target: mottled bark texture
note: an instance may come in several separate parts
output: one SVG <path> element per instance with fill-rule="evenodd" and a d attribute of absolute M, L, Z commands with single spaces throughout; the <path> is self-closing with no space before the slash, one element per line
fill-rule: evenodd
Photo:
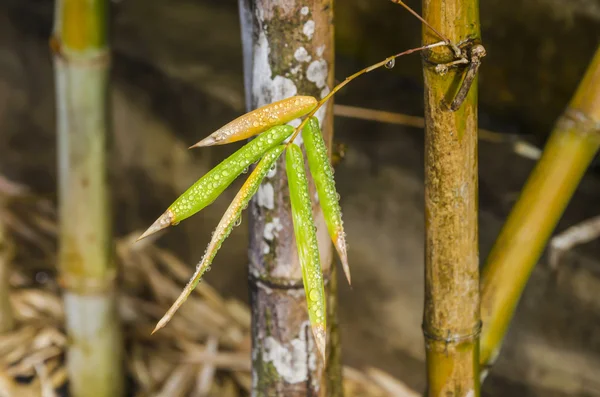
<path fill-rule="evenodd" d="M 425 254 L 425 302 L 423 327 L 426 345 L 428 397 L 474 397 L 479 395 L 478 351 L 479 321 L 479 294 L 477 205 L 477 83 L 474 82 L 462 106 L 455 113 L 448 108 L 456 95 L 466 71 L 466 67 L 452 68 L 446 75 L 435 72 L 435 65 L 453 60 L 452 52 L 446 47 L 438 47 L 424 53 L 425 109 L 426 128 L 425 145 L 425 221 L 426 231 Z M 468 38 L 477 43 L 479 38 L 478 0 L 423 0 L 423 17 L 456 44 Z M 431 44 L 441 39 L 424 26 L 423 35 L 424 44 Z"/>
<path fill-rule="evenodd" d="M 331 331 L 337 331 L 334 288 L 332 288 L 332 248 L 323 217 L 316 201 L 312 205 L 318 229 L 319 247 L 328 296 L 328 352 L 327 369 L 318 355 L 309 324 L 299 262 L 295 244 L 284 161 L 283 156 L 273 172 L 267 176 L 250 206 L 250 228 L 249 271 L 252 309 L 253 349 L 252 358 L 253 396 L 342 396 L 338 335 Z M 280 1 L 258 0 L 240 0 L 240 11 L 244 49 L 245 77 L 248 110 L 294 95 L 311 95 L 319 99 L 325 96 L 333 86 L 334 73 L 333 18 L 333 2 L 329 0 L 284 0 Z M 320 121 L 326 142 L 331 142 L 333 122 L 332 101 L 316 114 Z M 311 180 L 311 197 L 316 194 Z"/>
<path fill-rule="evenodd" d="M 60 229 L 59 253 L 60 281 L 64 291 L 66 327 L 70 341 L 67 356 L 70 395 L 74 397 L 118 397 L 123 393 L 122 345 L 118 314 L 116 306 L 115 267 L 112 256 L 106 175 L 105 148 L 108 125 L 107 100 L 109 53 L 107 42 L 108 0 L 63 0 L 57 2 L 54 32 L 51 42 L 55 63 L 57 117 Z"/>
<path fill-rule="evenodd" d="M 480 363 L 486 368 L 492 366 L 500 350 L 502 342 L 528 279 L 552 233 L 587 169 L 600 148 L 600 52 L 599 48 L 568 107 L 558 121 L 540 159 L 523 189 L 486 262 L 482 276 L 481 312 L 483 323 Z"/>

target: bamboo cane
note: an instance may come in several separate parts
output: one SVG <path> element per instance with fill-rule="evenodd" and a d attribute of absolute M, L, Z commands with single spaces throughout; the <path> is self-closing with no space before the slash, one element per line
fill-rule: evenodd
<path fill-rule="evenodd" d="M 458 110 L 452 111 L 456 104 L 455 97 L 465 91 L 460 88 L 464 76 L 468 76 L 472 66 L 459 66 L 441 71 L 435 65 L 453 62 L 456 56 L 446 47 L 435 47 L 424 54 L 425 108 L 425 218 L 426 232 L 425 255 L 425 304 L 423 330 L 425 334 L 428 389 L 427 395 L 431 397 L 479 397 L 478 340 L 480 326 L 479 311 L 478 237 L 477 224 L 477 85 L 476 80 Z M 479 39 L 478 0 L 423 0 L 423 18 L 455 43 L 470 39 L 470 49 L 476 49 Z M 423 27 L 423 45 L 440 40 L 429 28 Z"/>
<path fill-rule="evenodd" d="M 338 340 L 334 318 L 332 289 L 328 287 L 328 343 L 327 364 L 323 363 L 317 352 L 308 320 L 300 266 L 295 247 L 283 156 L 273 174 L 268 176 L 250 207 L 250 282 L 252 309 L 253 375 L 252 396 L 292 396 L 319 395 L 342 396 Z M 271 2 L 266 0 L 240 0 L 240 10 L 248 110 L 294 95 L 311 95 L 322 99 L 333 86 L 333 5 L 331 0 L 312 0 Z M 313 215 L 318 226 L 319 250 L 326 279 L 332 279 L 331 264 L 332 258 L 331 241 L 320 210 Z M 332 100 L 317 113 L 326 141 L 331 142 L 333 122 Z M 311 185 L 311 195 L 316 192 Z"/>
<path fill-rule="evenodd" d="M 486 368 L 492 366 L 501 348 L 501 344 L 527 281 L 545 246 L 581 179 L 600 147 L 600 52 L 599 48 L 567 109 L 559 119 L 543 152 L 542 156 L 529 178 L 507 220 L 488 258 L 482 274 L 482 294 L 481 313 L 483 321 L 480 360 L 482 366 Z"/>
<path fill-rule="evenodd" d="M 15 323 L 13 312 L 10 300 L 10 289 L 9 282 L 10 262 L 12 258 L 12 250 L 3 224 L 0 220 L 0 334 L 12 330 Z"/>
<path fill-rule="evenodd" d="M 67 330 L 70 342 L 67 359 L 71 395 L 75 397 L 121 396 L 123 383 L 121 334 L 116 306 L 115 271 L 112 255 L 108 204 L 106 186 L 105 142 L 108 127 L 107 110 L 107 94 L 109 55 L 107 31 L 108 0 L 58 0 L 55 9 L 55 23 L 51 46 L 54 53 L 56 86 L 58 145 L 60 231 L 59 262 L 61 282 L 64 292 Z"/>

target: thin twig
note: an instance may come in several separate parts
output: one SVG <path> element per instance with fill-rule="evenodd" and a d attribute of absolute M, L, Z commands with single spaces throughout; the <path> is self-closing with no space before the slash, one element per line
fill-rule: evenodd
<path fill-rule="evenodd" d="M 393 3 L 398 4 L 405 8 L 409 12 L 422 22 L 426 26 L 434 32 L 440 38 L 445 41 L 448 46 L 451 47 L 457 58 L 461 57 L 462 52 L 461 51 L 456 44 L 455 44 L 439 31 L 436 29 L 415 11 L 406 4 L 401 0 L 391 0 Z"/>
<path fill-rule="evenodd" d="M 312 110 L 297 128 L 291 138 L 289 139 L 288 146 L 293 142 L 309 119 L 336 93 L 347 84 L 351 81 L 360 76 L 371 71 L 381 67 L 394 61 L 396 58 L 416 52 L 448 44 L 444 40 L 436 43 L 431 44 L 411 49 L 402 52 L 388 57 L 381 61 L 363 69 L 346 78 L 345 80 L 334 87 L 330 93 L 320 100 L 316 107 Z"/>

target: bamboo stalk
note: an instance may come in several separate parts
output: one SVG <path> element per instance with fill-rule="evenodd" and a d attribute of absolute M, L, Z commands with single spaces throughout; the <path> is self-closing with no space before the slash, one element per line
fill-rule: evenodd
<path fill-rule="evenodd" d="M 455 55 L 446 47 L 437 47 L 424 54 L 425 109 L 425 218 L 426 232 L 425 255 L 425 302 L 423 327 L 426 345 L 428 397 L 479 397 L 478 354 L 479 310 L 478 237 L 477 222 L 477 81 L 473 84 L 461 107 L 456 111 L 450 111 L 450 104 L 460 91 L 459 87 L 467 68 L 463 66 L 448 69 L 447 73 L 438 73 L 435 65 L 454 61 Z M 478 0 L 423 0 L 423 16 L 436 30 L 440 31 L 456 44 L 469 38 L 475 45 L 480 41 Z M 440 40 L 430 29 L 423 27 L 423 45 Z"/>
<path fill-rule="evenodd" d="M 501 348 L 501 344 L 527 281 L 564 210 L 584 174 L 600 147 L 600 52 L 599 48 L 567 109 L 559 119 L 543 152 L 542 156 L 529 178 L 507 220 L 488 258 L 482 274 L 482 301 L 481 312 L 484 325 L 481 342 L 480 364 L 487 368 L 493 364 Z"/>
<path fill-rule="evenodd" d="M 120 326 L 116 308 L 115 269 L 112 255 L 106 179 L 105 145 L 108 126 L 107 99 L 109 56 L 107 30 L 108 0 L 58 0 L 55 9 L 55 23 L 51 46 L 54 53 L 56 86 L 58 145 L 59 157 L 59 201 L 60 223 L 59 262 L 61 284 L 64 289 L 66 324 L 70 342 L 67 359 L 71 396 L 122 396 L 122 346 Z"/>
<path fill-rule="evenodd" d="M 12 306 L 10 300 L 10 287 L 9 283 L 10 263 L 12 259 L 12 251 L 4 225 L 0 219 L 0 334 L 14 329 L 15 321 Z"/>
<path fill-rule="evenodd" d="M 329 329 L 327 370 L 318 354 L 309 325 L 300 266 L 296 249 L 288 196 L 287 180 L 282 156 L 273 175 L 268 175 L 250 206 L 250 283 L 252 310 L 253 377 L 252 396 L 296 396 L 317 395 L 342 396 L 341 372 L 335 327 Z M 333 5 L 331 0 L 286 0 L 275 2 L 264 0 L 239 0 L 244 50 L 244 61 L 248 111 L 293 95 L 311 95 L 319 99 L 325 97 L 333 87 Z M 316 204 L 314 218 L 318 228 L 319 250 L 325 278 L 331 280 L 331 241 L 322 215 Z M 333 123 L 332 100 L 317 113 L 327 144 L 331 143 Z M 327 283 L 328 307 L 334 308 L 334 293 Z M 330 316 L 326 322 L 333 326 L 335 322 Z M 316 193 L 311 181 L 311 197 Z"/>

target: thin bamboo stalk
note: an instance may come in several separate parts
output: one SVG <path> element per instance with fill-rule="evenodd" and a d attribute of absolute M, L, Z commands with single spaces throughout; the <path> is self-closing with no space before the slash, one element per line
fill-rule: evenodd
<path fill-rule="evenodd" d="M 308 320 L 300 266 L 296 249 L 289 202 L 286 174 L 283 155 L 274 172 L 265 179 L 250 207 L 250 284 L 252 308 L 253 379 L 252 396 L 298 396 L 315 395 L 342 396 L 341 365 L 339 360 L 338 341 L 334 319 L 328 316 L 327 364 L 323 363 L 317 352 Z M 333 2 L 329 0 L 286 0 L 275 2 L 264 0 L 240 0 L 240 9 L 248 110 L 294 95 L 309 95 L 324 98 L 333 87 Z M 318 228 L 319 250 L 325 278 L 331 280 L 332 246 L 322 214 L 316 204 L 314 218 Z M 330 144 L 333 130 L 333 102 L 330 101 L 317 112 L 326 142 Z M 332 316 L 330 308 L 335 308 L 335 296 L 328 282 L 328 314 Z M 316 192 L 311 185 L 311 197 Z"/>
<path fill-rule="evenodd" d="M 482 276 L 482 296 L 481 313 L 484 325 L 481 342 L 480 362 L 483 367 L 490 367 L 498 356 L 503 339 L 529 276 L 540 257 L 555 227 L 585 172 L 600 148 L 600 51 L 599 47 L 567 109 L 559 119 L 544 149 L 542 156 L 529 178 L 507 220 L 486 262 Z"/>
<path fill-rule="evenodd" d="M 426 232 L 425 255 L 425 301 L 423 331 L 425 335 L 428 389 L 427 395 L 431 397 L 479 397 L 478 340 L 480 326 L 477 212 L 477 81 L 473 84 L 461 107 L 456 111 L 450 111 L 450 104 L 460 90 L 461 81 L 466 74 L 465 67 L 450 68 L 446 73 L 439 73 L 435 65 L 454 61 L 455 55 L 446 47 L 435 47 L 424 54 L 425 108 L 425 220 Z M 478 0 L 423 0 L 423 18 L 455 43 L 470 39 L 476 45 L 480 39 Z M 440 40 L 429 28 L 423 28 L 423 45 Z"/>
<path fill-rule="evenodd" d="M 15 321 L 12 306 L 10 300 L 10 289 L 9 280 L 10 264 L 12 257 L 12 250 L 2 221 L 0 219 L 0 334 L 14 329 Z"/>
<path fill-rule="evenodd" d="M 64 289 L 66 326 L 70 341 L 67 359 L 71 395 L 75 397 L 98 396 L 120 396 L 123 391 L 122 356 L 122 339 L 116 306 L 115 269 L 112 255 L 106 179 L 105 145 L 108 126 L 107 101 L 109 54 L 107 31 L 108 0 L 58 0 L 56 4 L 54 33 L 51 42 L 55 63 L 59 165 L 59 202 L 60 224 L 59 261 L 61 284 Z"/>

